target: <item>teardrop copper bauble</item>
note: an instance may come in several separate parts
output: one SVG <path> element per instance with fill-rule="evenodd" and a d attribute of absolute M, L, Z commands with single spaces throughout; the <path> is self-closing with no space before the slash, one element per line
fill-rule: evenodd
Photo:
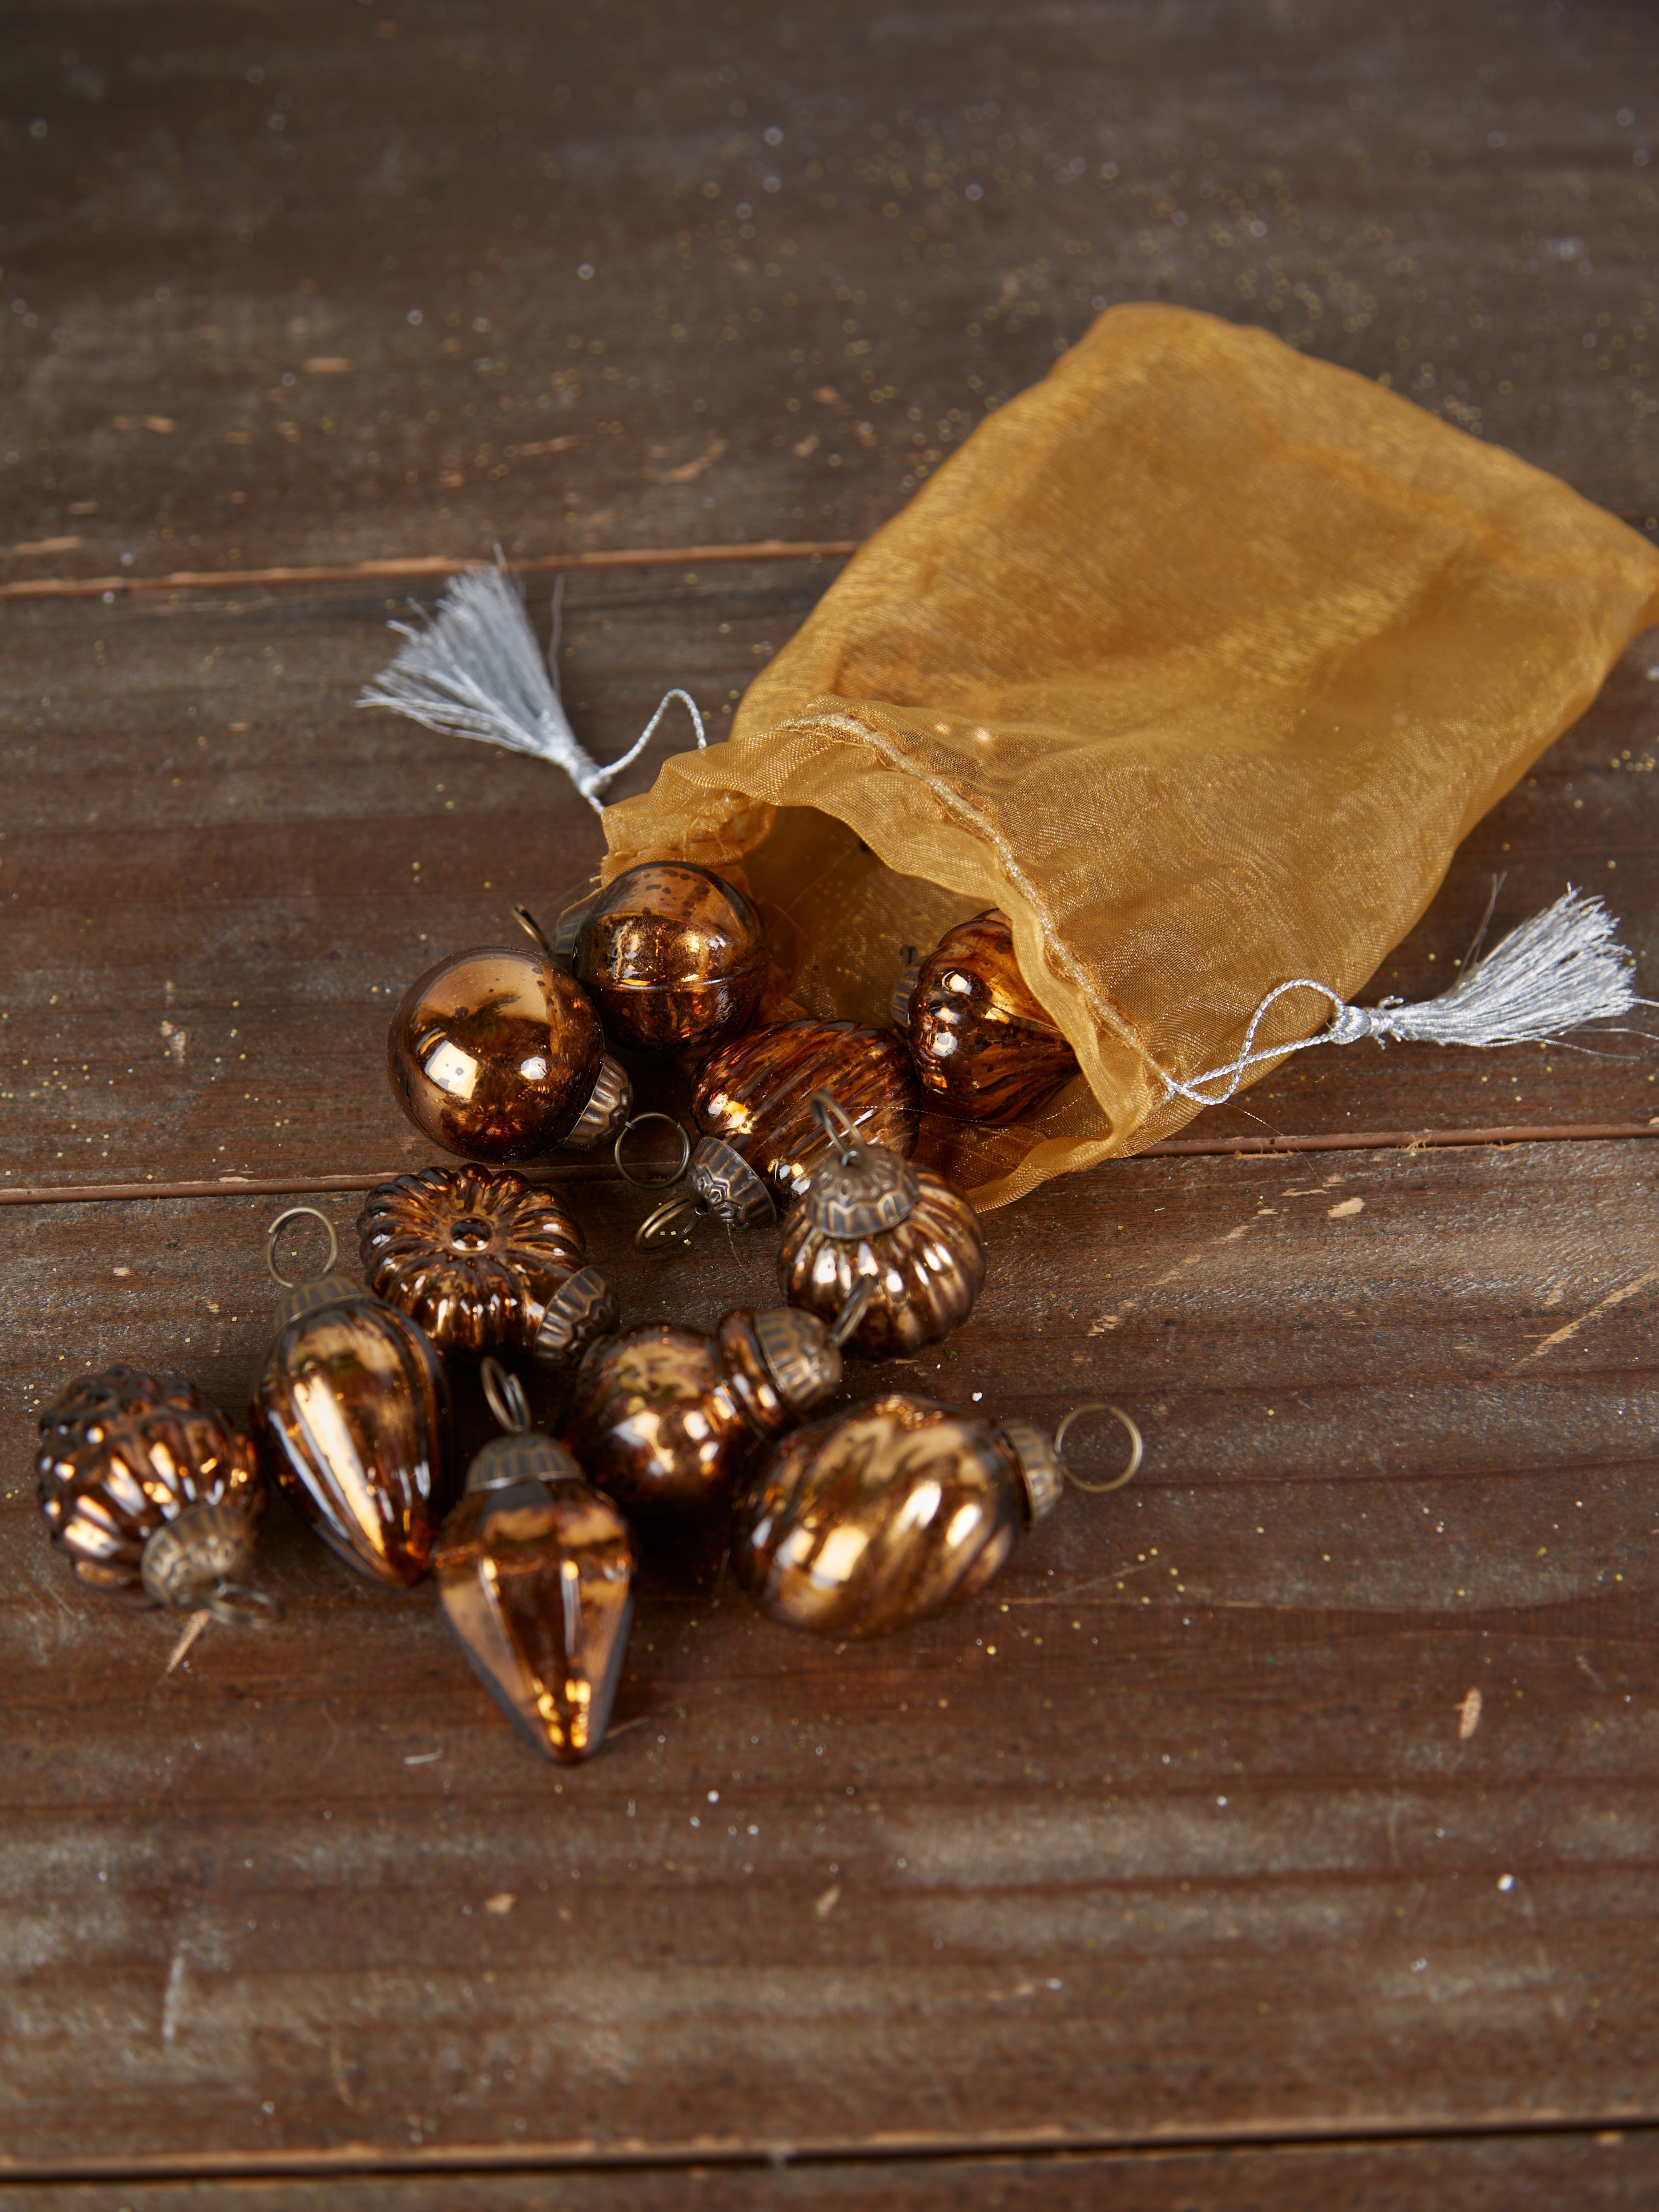
<path fill-rule="evenodd" d="M 588 1478 L 628 1509 L 698 1510 L 725 1499 L 757 1441 L 787 1426 L 838 1386 L 842 1370 L 839 1352 L 826 1330 L 805 1315 L 738 1310 L 723 1316 L 713 1335 L 668 1324 L 635 1329 L 591 1347 L 574 1380 L 564 1438 Z"/>
<path fill-rule="evenodd" d="M 143 1583 L 143 1559 L 149 1538 L 191 1509 L 204 1504 L 235 1506 L 256 1525 L 265 1499 L 252 1445 L 191 1381 L 176 1375 L 155 1376 L 122 1364 L 70 1381 L 42 1414 L 36 1468 L 40 1507 L 54 1544 L 68 1556 L 79 1579 L 140 1607 L 155 1603 Z"/>
<path fill-rule="evenodd" d="M 1017 962 L 1011 923 L 1002 911 L 993 908 L 951 930 L 921 965 L 910 995 L 908 1029 L 910 1048 L 927 1105 L 957 1116 L 997 1123 L 1009 1123 L 1040 1106 L 1079 1069 L 1073 1048 L 1024 981 Z"/>
<path fill-rule="evenodd" d="M 607 1031 L 625 1044 L 648 1050 L 677 1050 L 717 1042 L 750 1022 L 764 988 L 767 968 L 766 935 L 758 914 L 738 888 L 700 866 L 665 862 L 641 864 L 621 873 L 588 904 L 575 936 L 573 959 L 576 978 L 592 994 Z"/>
<path fill-rule="evenodd" d="M 702 1133 L 723 1139 L 749 1164 L 781 1206 L 804 1193 L 813 1170 L 830 1151 L 830 1139 L 811 1109 L 811 1096 L 820 1088 L 830 1091 L 862 1139 L 908 1158 L 915 1149 L 922 1101 L 908 1051 L 896 1033 L 847 1021 L 805 1020 L 761 1029 L 722 1048 L 706 1063 L 693 1097 L 693 1115 Z"/>
<path fill-rule="evenodd" d="M 370 1579 L 395 1585 L 410 1584 L 425 1573 L 453 1489 L 447 1455 L 448 1395 L 442 1365 L 424 1332 L 408 1316 L 339 1278 L 329 1278 L 325 1287 L 332 1296 L 287 1320 L 270 1348 L 258 1381 L 255 1406 L 263 1462 L 293 1504 L 341 1557 Z"/>
<path fill-rule="evenodd" d="M 902 1356 L 945 1337 L 969 1317 L 984 1282 L 987 1255 L 979 1217 L 969 1201 L 942 1178 L 912 1168 L 917 1195 L 908 1212 L 894 1225 L 854 1236 L 837 1236 L 814 1219 L 810 1197 L 799 1202 L 787 1218 L 777 1264 L 780 1285 L 787 1301 L 832 1324 L 861 1283 L 871 1285 L 870 1304 L 845 1346 L 872 1358 Z"/>
<path fill-rule="evenodd" d="M 568 1455 L 544 1437 L 531 1433 L 501 1439 L 475 1461 L 466 1496 L 445 1522 L 433 1563 L 445 1614 L 477 1674 L 510 1721 L 544 1756 L 563 1764 L 576 1764 L 600 1748 L 619 1682 L 631 1620 L 635 1552 L 627 1523 L 611 1501 L 580 1479 Z M 494 1462 L 481 1483 L 480 1463 Z"/>
<path fill-rule="evenodd" d="M 394 1017 L 388 1037 L 388 1070 L 394 1094 L 417 1129 L 450 1152 L 496 1164 L 537 1158 L 580 1133 L 586 1141 L 599 1142 L 605 1128 L 579 1131 L 607 1064 L 599 1020 L 586 994 L 544 957 L 527 949 L 488 947 L 448 957 L 434 964 L 410 988 Z"/>
<path fill-rule="evenodd" d="M 453 1169 L 433 1167 L 372 1188 L 357 1223 L 365 1277 L 372 1291 L 412 1317 L 441 1351 L 479 1354 L 498 1346 L 534 1347 L 550 1304 L 583 1267 L 586 1249 L 580 1226 L 552 1191 L 533 1186 L 514 1171 L 470 1166 Z M 605 1333 L 589 1316 L 591 1334 Z"/>
<path fill-rule="evenodd" d="M 976 1417 L 919 1397 L 893 1392 L 787 1434 L 774 1444 L 735 1514 L 732 1559 L 742 1584 L 762 1609 L 780 1622 L 840 1638 L 879 1636 L 903 1627 L 982 1589 L 1004 1563 L 1028 1517 L 1018 1459 L 1008 1442 Z"/>

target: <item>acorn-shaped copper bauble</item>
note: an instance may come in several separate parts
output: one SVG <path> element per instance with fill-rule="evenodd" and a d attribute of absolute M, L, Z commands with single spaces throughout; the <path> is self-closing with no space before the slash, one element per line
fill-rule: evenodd
<path fill-rule="evenodd" d="M 902 1040 L 891 1031 L 845 1021 L 806 1020 L 769 1026 L 728 1043 L 706 1062 L 693 1097 L 692 1115 L 702 1134 L 690 1156 L 685 1188 L 659 1207 L 640 1231 L 639 1241 L 648 1249 L 684 1238 L 702 1216 L 737 1226 L 765 1226 L 806 1189 L 813 1170 L 829 1152 L 830 1140 L 810 1103 L 819 1087 L 830 1089 L 861 1137 L 908 1158 L 917 1143 L 921 1100 L 909 1055 Z"/>
<path fill-rule="evenodd" d="M 790 1304 L 828 1319 L 843 1313 L 855 1293 L 867 1284 L 870 1296 L 848 1347 L 873 1358 L 907 1354 L 924 1344 L 943 1339 L 969 1316 L 983 1283 L 987 1253 L 978 1216 L 968 1200 L 943 1179 L 915 1168 L 884 1146 L 862 1141 L 827 1092 L 819 1091 L 811 1101 L 814 1113 L 833 1139 L 785 1225 L 779 1258 L 779 1282 Z"/>
<path fill-rule="evenodd" d="M 444 1523 L 433 1563 L 445 1613 L 475 1670 L 508 1719 L 544 1757 L 573 1765 L 595 1753 L 603 1741 L 623 1663 L 632 1612 L 633 1545 L 628 1525 L 611 1502 L 586 1481 L 574 1459 L 550 1437 L 532 1431 L 522 1389 L 489 1359 L 483 1368 L 486 1394 L 507 1433 L 484 1447 L 470 1464 L 465 1497 Z"/>
<path fill-rule="evenodd" d="M 443 1367 L 429 1340 L 415 1322 L 342 1273 L 330 1273 L 295 1286 L 276 1272 L 275 1240 L 287 1221 L 313 1213 L 330 1231 L 330 1269 L 337 1251 L 331 1224 L 313 1208 L 289 1208 L 271 1227 L 267 1257 L 272 1275 L 286 1292 L 278 1305 L 279 1330 L 267 1353 L 256 1390 L 255 1412 L 264 1464 L 301 1513 L 344 1560 L 372 1580 L 396 1585 L 410 1584 L 424 1574 L 453 1494 L 447 1456 L 448 1394 Z"/>
<path fill-rule="evenodd" d="M 891 1009 L 894 1023 L 907 1036 L 927 1105 L 953 1115 L 995 1123 L 1009 1123 L 1044 1103 L 1079 1067 L 1070 1044 L 1026 984 L 1016 958 L 1008 915 L 994 908 L 950 930 L 924 960 L 906 970 L 894 993 Z"/>
<path fill-rule="evenodd" d="M 1028 1423 L 1011 1423 L 996 1431 L 977 1415 L 906 1394 L 890 1392 L 797 1431 L 774 1445 L 736 1510 L 732 1558 L 740 1581 L 763 1611 L 781 1622 L 840 1638 L 878 1636 L 902 1627 L 983 1588 L 1006 1561 L 1018 1532 L 1052 1510 L 1069 1474 L 1061 1455 L 1066 1429 L 1085 1410 L 1111 1411 L 1128 1432 L 1133 1448 L 1129 1465 L 1112 1482 L 1076 1484 L 1101 1492 L 1121 1486 L 1140 1465 L 1141 1439 L 1133 1422 L 1115 1407 L 1079 1407 L 1066 1417 L 1052 1439 Z"/>
<path fill-rule="evenodd" d="M 619 1316 L 603 1275 L 585 1264 L 585 1243 L 580 1227 L 551 1190 L 534 1187 L 511 1170 L 434 1167 L 373 1188 L 357 1222 L 365 1278 L 371 1291 L 416 1321 L 440 1351 L 479 1354 L 500 1346 L 533 1349 L 539 1358 L 556 1363 L 578 1358 L 589 1342 L 614 1331 Z"/>
<path fill-rule="evenodd" d="M 450 1152 L 496 1164 L 534 1159 L 562 1145 L 587 1148 L 613 1138 L 627 1118 L 631 1091 L 625 1072 L 606 1054 L 599 1018 L 583 991 L 555 965 L 547 950 L 491 946 L 449 956 L 429 969 L 409 988 L 394 1017 L 388 1036 L 388 1069 L 393 1092 L 417 1129 Z"/>
<path fill-rule="evenodd" d="M 227 1621 L 276 1611 L 273 1601 L 242 1589 L 265 1495 L 251 1444 L 192 1382 L 175 1374 L 159 1377 L 119 1364 L 70 1382 L 42 1414 L 36 1467 L 40 1506 L 55 1545 L 68 1555 L 78 1579 L 132 1603 L 205 1610 Z"/>
<path fill-rule="evenodd" d="M 668 1324 L 636 1328 L 590 1348 L 574 1379 L 564 1438 L 590 1480 L 628 1508 L 697 1509 L 724 1498 L 757 1442 L 792 1425 L 837 1387 L 842 1369 L 836 1333 L 809 1315 L 785 1310 L 736 1310 L 725 1315 L 712 1334 Z"/>
<path fill-rule="evenodd" d="M 574 976 L 593 997 L 606 1030 L 623 1043 L 647 1050 L 678 1050 L 711 1044 L 739 1030 L 751 1020 L 765 986 L 768 951 L 763 925 L 751 903 L 737 888 L 703 866 L 662 861 L 629 867 L 582 906 L 572 952 Z"/>

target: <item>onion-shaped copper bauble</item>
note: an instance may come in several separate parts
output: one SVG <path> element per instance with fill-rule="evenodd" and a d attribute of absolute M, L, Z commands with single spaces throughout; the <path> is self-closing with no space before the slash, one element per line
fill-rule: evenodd
<path fill-rule="evenodd" d="M 41 1509 L 55 1545 L 67 1554 L 80 1580 L 140 1606 L 163 1603 L 219 1611 L 226 1587 L 239 1581 L 250 1557 L 264 1496 L 252 1445 L 191 1382 L 173 1374 L 159 1377 L 120 1364 L 70 1382 L 42 1414 L 36 1468 Z"/>
<path fill-rule="evenodd" d="M 614 1136 L 627 1117 L 630 1091 L 624 1071 L 605 1054 L 599 1021 L 585 994 L 542 952 L 488 946 L 442 959 L 412 984 L 394 1016 L 388 1038 L 388 1070 L 394 1093 L 416 1128 L 450 1152 L 496 1164 L 532 1159 L 562 1144 L 587 1148 Z"/>
<path fill-rule="evenodd" d="M 811 1104 L 826 1127 L 836 1127 L 836 1144 L 814 1171 L 807 1191 L 787 1219 L 779 1257 L 779 1282 L 789 1303 L 829 1320 L 845 1312 L 856 1293 L 867 1287 L 867 1304 L 848 1346 L 874 1358 L 904 1354 L 946 1335 L 969 1316 L 984 1282 L 986 1253 L 979 1218 L 969 1201 L 943 1179 L 913 1167 L 884 1147 L 862 1142 L 837 1119 L 837 1103 L 821 1091 Z"/>
<path fill-rule="evenodd" d="M 365 1277 L 372 1291 L 415 1320 L 440 1350 L 478 1354 L 505 1345 L 535 1349 L 543 1358 L 562 1360 L 578 1358 L 588 1342 L 616 1328 L 616 1304 L 599 1271 L 584 1266 L 585 1245 L 580 1229 L 555 1194 L 511 1170 L 468 1166 L 404 1175 L 372 1189 L 357 1224 Z"/>
<path fill-rule="evenodd" d="M 691 1153 L 685 1191 L 663 1204 L 640 1232 L 647 1247 L 671 1243 L 702 1214 L 736 1226 L 763 1226 L 807 1188 L 813 1169 L 830 1149 L 830 1138 L 811 1109 L 811 1098 L 820 1086 L 830 1089 L 861 1138 L 907 1157 L 915 1149 L 921 1099 L 907 1049 L 893 1032 L 844 1021 L 805 1020 L 767 1027 L 728 1043 L 706 1062 L 693 1097 L 693 1116 L 702 1135 Z"/>
<path fill-rule="evenodd" d="M 574 1460 L 548 1437 L 529 1431 L 521 1393 L 485 1364 L 486 1385 L 495 1403 L 504 1379 L 513 1432 L 484 1447 L 470 1465 L 465 1496 L 444 1523 L 433 1565 L 446 1616 L 477 1673 L 509 1720 L 544 1756 L 567 1765 L 591 1757 L 602 1744 L 624 1659 L 632 1612 L 633 1545 L 627 1524 L 613 1504 L 584 1480 Z"/>
<path fill-rule="evenodd" d="M 429 1340 L 415 1322 L 338 1273 L 287 1289 L 278 1308 L 280 1328 L 267 1353 L 256 1392 L 255 1411 L 264 1463 L 301 1514 L 345 1561 L 372 1580 L 398 1585 L 412 1583 L 426 1571 L 453 1491 L 447 1454 L 448 1396 L 443 1367 Z M 272 1226 L 273 1241 L 287 1214 Z"/>
<path fill-rule="evenodd" d="M 993 908 L 951 930 L 917 969 L 907 972 L 894 994 L 893 1018 L 907 1036 L 927 1104 L 954 1115 L 995 1123 L 1011 1122 L 1040 1106 L 1079 1069 L 1070 1044 L 1025 983 L 1015 956 L 1012 927 L 1006 914 Z"/>
<path fill-rule="evenodd" d="M 642 864 L 623 872 L 585 906 L 573 949 L 574 973 L 594 998 L 607 1031 L 624 1043 L 648 1050 L 677 1050 L 714 1042 L 744 1027 L 752 1018 L 764 987 L 768 958 L 764 928 L 753 906 L 734 886 L 701 866 L 667 862 Z"/>
<path fill-rule="evenodd" d="M 787 1427 L 837 1388 L 842 1369 L 833 1332 L 804 1313 L 737 1310 L 724 1316 L 713 1335 L 668 1324 L 635 1329 L 590 1348 L 574 1382 L 564 1438 L 589 1478 L 628 1508 L 699 1508 L 724 1498 L 756 1441 Z"/>

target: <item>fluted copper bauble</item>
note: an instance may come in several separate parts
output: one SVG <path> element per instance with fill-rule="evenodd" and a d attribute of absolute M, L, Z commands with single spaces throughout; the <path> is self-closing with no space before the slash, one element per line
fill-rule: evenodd
<path fill-rule="evenodd" d="M 514 1170 L 468 1166 L 405 1174 L 372 1189 L 357 1223 L 365 1277 L 372 1291 L 415 1320 L 441 1352 L 483 1352 L 508 1346 L 535 1349 L 541 1358 L 559 1361 L 579 1357 L 587 1343 L 614 1330 L 618 1311 L 602 1275 L 586 1265 L 582 1231 L 553 1192 L 532 1186 Z"/>
<path fill-rule="evenodd" d="M 574 973 L 594 999 L 607 1031 L 624 1043 L 647 1050 L 676 1050 L 716 1042 L 750 1023 L 764 989 L 767 967 L 766 936 L 758 914 L 739 890 L 708 869 L 689 863 L 645 863 L 625 871 L 583 907 L 573 947 Z"/>
<path fill-rule="evenodd" d="M 778 1262 L 779 1283 L 789 1303 L 830 1322 L 844 1313 L 860 1290 L 868 1298 L 856 1328 L 845 1340 L 849 1347 L 873 1358 L 903 1355 L 951 1333 L 970 1313 L 983 1284 L 987 1255 L 979 1217 L 968 1200 L 943 1179 L 914 1167 L 882 1146 L 863 1143 L 843 1126 L 813 1172 L 807 1190 L 786 1219 Z M 811 1103 L 826 1127 L 833 1126 L 836 1103 L 820 1092 Z"/>
<path fill-rule="evenodd" d="M 570 1455 L 545 1436 L 521 1429 L 486 1446 L 471 1463 L 465 1496 L 444 1523 L 433 1564 L 446 1616 L 475 1670 L 508 1719 L 544 1756 L 573 1765 L 595 1753 L 603 1741 L 623 1663 L 631 1619 L 635 1553 L 628 1525 L 612 1503 L 590 1485 Z"/>
<path fill-rule="evenodd" d="M 1026 984 L 1015 957 L 1012 927 L 1006 915 L 994 908 L 949 931 L 931 954 L 902 979 L 892 1002 L 895 1022 L 906 1033 L 927 1104 L 954 1115 L 995 1123 L 1012 1122 L 1042 1105 L 1079 1070 L 1076 1056 L 1064 1036 Z"/>
<path fill-rule="evenodd" d="M 498 945 L 448 956 L 411 984 L 393 1019 L 388 1036 L 388 1069 L 393 1092 L 416 1127 L 446 1150 L 493 1164 L 538 1158 L 561 1145 L 590 1147 L 612 1137 L 626 1120 L 631 1092 L 624 1071 L 605 1054 L 599 1020 L 586 994 L 543 953 Z"/>
<path fill-rule="evenodd" d="M 153 1376 L 122 1364 L 70 1381 L 42 1414 L 36 1468 L 40 1506 L 54 1544 L 67 1555 L 79 1580 L 137 1605 L 206 1606 L 222 1584 L 239 1583 L 249 1559 L 265 1496 L 251 1443 L 192 1382 L 178 1375 Z"/>
<path fill-rule="evenodd" d="M 590 1479 L 627 1508 L 698 1509 L 724 1499 L 757 1441 L 783 1430 L 839 1385 L 842 1363 L 832 1332 L 806 1314 L 739 1310 L 725 1315 L 712 1335 L 669 1324 L 635 1329 L 590 1348 L 574 1381 L 564 1432 L 565 1441 Z"/>
<path fill-rule="evenodd" d="M 279 1304 L 280 1327 L 258 1379 L 255 1411 L 264 1463 L 299 1511 L 343 1559 L 372 1580 L 395 1585 L 410 1584 L 426 1572 L 453 1489 L 447 1455 L 448 1395 L 442 1365 L 428 1336 L 414 1321 L 339 1273 L 293 1288 Z"/>

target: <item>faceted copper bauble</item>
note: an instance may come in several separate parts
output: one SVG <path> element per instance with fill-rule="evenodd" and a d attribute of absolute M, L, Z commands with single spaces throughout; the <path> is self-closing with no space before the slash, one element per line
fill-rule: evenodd
<path fill-rule="evenodd" d="M 547 1758 L 570 1765 L 592 1756 L 603 1741 L 625 1656 L 632 1610 L 633 1545 L 626 1522 L 611 1503 L 584 1480 L 571 1457 L 545 1437 L 527 1433 L 501 1438 L 477 1455 L 468 1475 L 468 1494 L 445 1522 L 433 1563 L 445 1613 L 476 1672 L 513 1724 Z"/>
<path fill-rule="evenodd" d="M 987 1255 L 979 1218 L 969 1201 L 942 1178 L 901 1164 L 902 1182 L 884 1170 L 890 1159 L 870 1147 L 875 1157 L 860 1179 L 832 1155 L 816 1170 L 810 1190 L 787 1218 L 779 1258 L 779 1283 L 788 1302 L 832 1322 L 862 1283 L 871 1285 L 870 1303 L 847 1346 L 873 1358 L 908 1354 L 924 1344 L 943 1339 L 969 1316 L 983 1285 Z"/>
<path fill-rule="evenodd" d="M 804 1193 L 814 1168 L 830 1149 L 830 1139 L 811 1109 L 811 1097 L 820 1087 L 830 1091 L 863 1140 L 885 1146 L 906 1158 L 915 1151 L 920 1123 L 921 1096 L 907 1049 L 892 1032 L 843 1021 L 808 1020 L 770 1026 L 726 1045 L 706 1063 L 693 1098 L 693 1115 L 702 1134 L 722 1139 L 747 1162 L 781 1206 Z"/>
<path fill-rule="evenodd" d="M 1011 1122 L 1038 1107 L 1079 1070 L 1076 1057 L 1069 1043 L 1025 983 L 1017 962 L 1009 917 L 993 908 L 950 931 L 900 989 L 908 994 L 907 1034 L 927 1103 L 953 1115 L 997 1123 Z"/>
<path fill-rule="evenodd" d="M 764 988 L 767 967 L 766 936 L 759 916 L 742 892 L 705 868 L 680 863 L 646 863 L 623 872 L 588 905 L 574 939 L 574 974 L 596 1000 L 607 1030 L 624 1043 L 650 1050 L 673 1050 L 714 1042 L 743 1028 L 751 1019 Z"/>
<path fill-rule="evenodd" d="M 763 1610 L 779 1621 L 840 1638 L 878 1636 L 904 1626 L 981 1589 L 1003 1565 L 1029 1515 L 1020 1460 L 1009 1440 L 977 1418 L 921 1398 L 894 1392 L 788 1434 L 774 1445 L 736 1511 L 732 1558 L 740 1581 Z"/>
<path fill-rule="evenodd" d="M 365 1277 L 372 1291 L 414 1318 L 440 1350 L 479 1354 L 498 1346 L 535 1346 L 550 1316 L 566 1357 L 616 1327 L 615 1304 L 585 1296 L 590 1279 L 604 1292 L 603 1280 L 584 1267 L 585 1243 L 578 1224 L 551 1191 L 533 1187 L 514 1171 L 470 1166 L 407 1174 L 371 1190 L 357 1224 Z"/>
<path fill-rule="evenodd" d="M 79 1579 L 139 1605 L 158 1601 L 143 1581 L 148 1540 L 193 1509 L 231 1505 L 255 1526 L 265 1499 L 252 1445 L 190 1381 L 178 1376 L 156 1376 L 120 1364 L 70 1382 L 42 1414 L 36 1468 L 40 1505 L 54 1543 L 68 1555 Z"/>
<path fill-rule="evenodd" d="M 264 1463 L 295 1506 L 343 1559 L 374 1581 L 411 1584 L 426 1571 L 453 1488 L 447 1461 L 447 1391 L 442 1366 L 428 1337 L 412 1320 L 339 1274 L 303 1286 L 283 1301 L 284 1322 L 270 1347 L 258 1381 L 255 1409 Z"/>
<path fill-rule="evenodd" d="M 627 1078 L 605 1055 L 599 1018 L 584 993 L 542 954 L 508 947 L 489 947 L 449 957 L 433 966 L 409 988 L 392 1022 L 388 1037 L 388 1068 L 393 1091 L 416 1128 L 450 1152 L 495 1163 L 535 1159 L 562 1143 L 592 1145 L 614 1133 L 627 1116 Z"/>
<path fill-rule="evenodd" d="M 700 1508 L 725 1497 L 757 1439 L 781 1430 L 838 1387 L 842 1370 L 841 1355 L 828 1330 L 803 1313 L 737 1310 L 724 1316 L 713 1336 L 669 1324 L 636 1329 L 590 1348 L 574 1380 L 565 1439 L 589 1478 L 626 1507 Z"/>

